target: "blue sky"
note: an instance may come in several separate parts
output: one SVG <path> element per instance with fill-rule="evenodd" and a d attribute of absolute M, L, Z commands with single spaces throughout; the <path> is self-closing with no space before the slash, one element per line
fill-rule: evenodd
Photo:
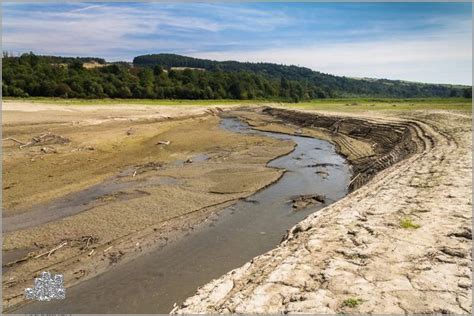
<path fill-rule="evenodd" d="M 135 55 L 165 52 L 221 60 L 264 61 L 305 66 L 323 72 L 354 77 L 368 77 L 398 79 L 426 82 L 471 84 L 472 52 L 472 3 L 235 3 L 231 4 L 207 3 L 194 4 L 186 3 L 93 3 L 16 3 L 2 3 L 3 50 L 17 53 L 31 51 L 40 54 L 49 54 L 69 56 L 96 56 L 111 60 L 132 60 Z"/>

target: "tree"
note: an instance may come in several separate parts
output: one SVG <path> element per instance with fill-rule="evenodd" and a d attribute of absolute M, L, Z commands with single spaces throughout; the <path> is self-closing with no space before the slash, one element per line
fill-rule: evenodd
<path fill-rule="evenodd" d="M 41 56 L 30 53 L 15 57 L 4 52 L 2 75 L 3 75 L 2 90 L 5 96 L 53 96 L 85 98 L 101 98 L 108 97 L 216 99 L 265 99 L 297 102 L 306 99 L 350 96 L 369 97 L 435 97 L 462 96 L 472 99 L 472 88 L 427 84 L 420 84 L 389 80 L 359 80 L 320 73 L 307 68 L 266 63 L 257 63 L 221 62 L 191 58 L 172 54 L 140 56 L 135 58 L 133 68 L 127 62 L 114 62 L 103 67 L 87 69 L 82 67 L 84 62 L 96 61 L 105 65 L 105 60 L 97 58 L 79 58 L 48 56 Z M 183 67 L 202 68 L 198 70 L 188 68 L 184 70 L 170 70 L 173 67 Z"/>
<path fill-rule="evenodd" d="M 463 90 L 463 97 L 466 98 L 472 98 L 472 88 L 467 88 Z"/>
<path fill-rule="evenodd" d="M 153 72 L 155 76 L 160 76 L 163 72 L 163 68 L 161 66 L 157 65 L 155 67 L 154 65 Z"/>
<path fill-rule="evenodd" d="M 79 71 L 83 69 L 83 62 L 80 61 L 80 60 L 76 60 L 72 62 L 69 66 L 69 68 L 77 71 L 79 70 Z"/>
<path fill-rule="evenodd" d="M 55 95 L 61 97 L 65 97 L 67 98 L 68 96 L 72 91 L 70 87 L 65 83 L 61 83 L 59 84 L 58 84 L 55 90 Z"/>
<path fill-rule="evenodd" d="M 129 98 L 133 95 L 132 94 L 129 88 L 125 86 L 121 86 L 123 87 L 119 88 L 118 95 L 121 98 Z"/>
<path fill-rule="evenodd" d="M 240 83 L 241 82 L 235 81 L 231 83 L 231 84 L 229 87 L 229 93 L 233 99 L 243 99 L 242 90 Z"/>

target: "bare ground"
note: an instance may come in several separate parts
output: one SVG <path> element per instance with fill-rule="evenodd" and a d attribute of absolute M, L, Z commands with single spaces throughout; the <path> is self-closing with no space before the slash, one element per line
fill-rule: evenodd
<path fill-rule="evenodd" d="M 328 113 L 315 113 L 319 117 L 335 116 L 346 119 L 359 119 L 389 126 L 408 126 L 413 141 L 417 142 L 416 151 L 378 174 L 367 178 L 369 182 L 338 202 L 309 217 L 291 229 L 288 235 L 276 249 L 255 258 L 240 268 L 234 270 L 200 288 L 195 295 L 173 310 L 174 313 L 374 313 L 444 313 L 471 314 L 472 310 L 472 221 L 472 159 L 471 114 L 442 111 L 410 111 L 379 114 L 374 112 L 356 114 Z M 281 131 L 287 127 L 273 123 L 263 124 L 262 128 Z M 293 119 L 298 118 L 309 118 L 307 113 L 290 114 Z M 286 112 L 273 111 L 273 115 L 281 116 Z"/>
<path fill-rule="evenodd" d="M 438 111 L 419 111 L 384 113 L 327 113 L 314 115 L 274 108 L 260 110 L 247 109 L 232 112 L 259 129 L 322 138 L 333 142 L 354 167 L 355 175 L 351 187 L 357 190 L 344 199 L 313 215 L 294 227 L 279 247 L 201 288 L 175 312 L 215 312 L 398 313 L 447 312 L 466 313 L 471 311 L 471 211 L 472 175 L 470 114 Z M 25 142 L 46 132 L 69 138 L 69 143 L 30 146 L 20 150 L 14 141 L 4 141 L 3 173 L 4 221 L 16 219 L 19 226 L 3 234 L 3 276 L 4 306 L 8 309 L 22 301 L 22 291 L 41 270 L 64 271 L 68 286 L 84 281 L 116 265 L 164 245 L 171 239 L 180 237 L 211 214 L 277 180 L 282 171 L 264 167 L 268 161 L 292 149 L 292 144 L 265 138 L 228 133 L 218 128 L 217 110 L 196 107 L 128 106 L 68 106 L 6 102 L 3 107 L 4 135 Z M 120 191 L 87 201 L 86 208 L 58 214 L 52 219 L 34 213 L 73 194 L 104 183 L 125 186 Z M 48 251 L 64 243 L 68 243 L 48 256 Z M 170 145 L 158 144 L 170 140 Z"/>
<path fill-rule="evenodd" d="M 64 106 L 6 102 L 3 109 L 3 137 L 17 140 L 24 144 L 47 133 L 68 139 L 68 142 L 37 143 L 20 149 L 20 144 L 9 139 L 3 141 L 3 294 L 4 308 L 8 309 L 23 302 L 23 291 L 40 271 L 63 272 L 68 287 L 88 279 L 120 263 L 130 260 L 139 255 L 165 245 L 171 240 L 184 234 L 217 210 L 248 196 L 278 179 L 283 171 L 265 167 L 268 161 L 293 149 L 293 144 L 263 137 L 230 133 L 220 128 L 216 109 L 199 108 L 147 106 Z"/>

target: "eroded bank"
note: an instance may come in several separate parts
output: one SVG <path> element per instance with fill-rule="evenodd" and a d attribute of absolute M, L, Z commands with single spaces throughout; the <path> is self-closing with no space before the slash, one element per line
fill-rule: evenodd
<path fill-rule="evenodd" d="M 277 248 L 253 259 L 244 265 L 205 285 L 172 312 L 179 313 L 345 313 L 445 313 L 470 314 L 472 310 L 472 272 L 471 268 L 472 236 L 471 230 L 472 160 L 471 115 L 466 113 L 435 112 L 427 111 L 325 115 L 276 109 L 265 110 L 311 128 L 296 130 L 310 134 L 317 125 L 324 125 L 323 135 L 337 121 L 346 121 L 346 133 L 360 138 L 360 130 L 350 128 L 358 122 L 375 122 L 379 127 L 371 138 L 381 141 L 379 149 L 380 157 L 366 157 L 366 162 L 357 167 L 362 173 L 360 184 L 370 179 L 366 184 L 338 202 L 312 215 L 292 228 L 288 235 Z M 257 126 L 263 129 L 295 130 L 293 126 L 277 127 L 270 120 Z M 400 131 L 389 137 L 384 134 L 392 129 Z M 389 168 L 370 174 L 370 167 L 380 170 L 384 166 Z M 398 139 L 400 144 L 393 143 L 393 139 Z"/>

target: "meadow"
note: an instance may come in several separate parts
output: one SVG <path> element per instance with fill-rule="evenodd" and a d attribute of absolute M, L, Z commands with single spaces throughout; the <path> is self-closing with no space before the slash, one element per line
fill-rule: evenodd
<path fill-rule="evenodd" d="M 342 112 L 384 110 L 390 111 L 397 110 L 448 110 L 467 111 L 472 112 L 472 99 L 462 98 L 413 98 L 407 99 L 385 98 L 352 98 L 330 99 L 316 99 L 308 102 L 290 103 L 285 103 L 266 100 L 175 100 L 149 99 L 111 99 L 113 98 L 92 99 L 39 97 L 21 98 L 7 98 L 2 100 L 35 103 L 57 104 L 66 105 L 131 105 L 135 104 L 139 105 L 180 106 L 202 106 L 225 105 L 263 105 L 271 103 L 286 106 L 292 108 L 296 108 L 329 111 L 344 111 Z"/>

